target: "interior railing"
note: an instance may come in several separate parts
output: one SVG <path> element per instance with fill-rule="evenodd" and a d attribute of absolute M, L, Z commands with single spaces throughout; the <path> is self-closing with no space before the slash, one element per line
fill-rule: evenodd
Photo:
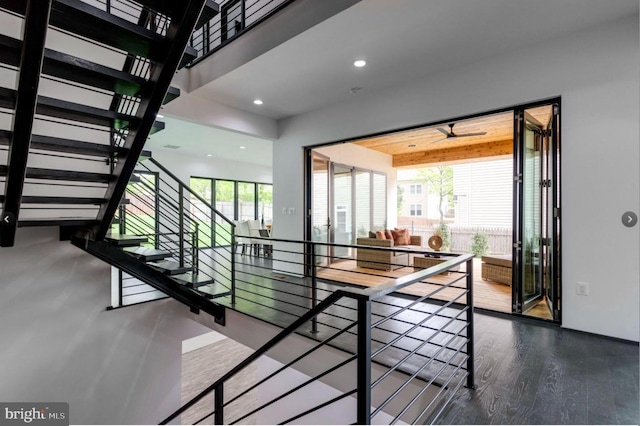
<path fill-rule="evenodd" d="M 213 423 L 218 424 L 249 423 L 307 423 L 328 422 L 368 424 L 373 423 L 433 423 L 460 386 L 474 387 L 473 342 L 473 255 L 452 255 L 437 265 L 426 269 L 417 269 L 402 277 L 390 280 L 384 274 L 359 273 L 383 282 L 368 288 L 357 288 L 349 282 L 324 279 L 332 270 L 344 271 L 342 265 L 324 265 L 317 253 L 328 253 L 337 248 L 356 251 L 359 246 L 297 241 L 260 237 L 248 242 L 268 247 L 263 256 L 236 255 L 236 279 L 235 298 L 240 305 L 236 309 L 243 312 L 241 305 L 256 304 L 257 310 L 248 313 L 260 317 L 257 311 L 271 309 L 282 317 L 295 318 L 284 325 L 283 331 L 164 420 L 163 425 L 180 416 L 185 424 Z M 261 379 L 251 374 L 249 367 L 263 357 L 277 360 L 278 366 Z M 305 375 L 298 384 L 279 391 L 275 384 L 294 370 Z M 307 268 L 297 277 L 286 272 L 295 266 Z M 395 249 L 417 256 L 424 256 L 415 250 Z M 317 387 L 329 387 L 331 392 L 319 392 Z M 327 351 L 340 349 L 338 357 L 334 351 L 327 357 Z M 306 252 L 302 260 L 295 258 Z M 402 268 L 411 268 L 406 262 Z M 369 248 L 384 251 L 389 249 Z"/>
<path fill-rule="evenodd" d="M 212 281 L 193 288 L 204 298 L 285 329 L 255 353 L 209 386 L 164 421 L 170 421 L 182 414 L 182 423 L 195 424 L 213 421 L 217 424 L 338 422 L 343 423 L 427 423 L 436 421 L 445 406 L 461 386 L 474 387 L 473 343 L 473 256 L 430 252 L 419 246 L 392 248 L 280 239 L 262 229 L 245 235 L 237 232 L 240 226 L 227 218 L 153 158 L 139 163 L 118 216 L 122 219 L 113 228 L 128 234 L 148 236 L 148 246 L 169 251 L 176 262 L 191 268 L 198 281 Z M 252 376 L 250 366 L 269 358 L 272 367 L 265 377 Z M 285 389 L 277 384 L 289 382 L 293 371 L 298 381 Z"/>
<path fill-rule="evenodd" d="M 197 50 L 197 57 L 187 67 L 193 66 L 201 60 L 213 53 L 242 34 L 259 24 L 291 3 L 296 0 L 223 0 L 218 2 L 220 6 L 220 13 L 202 27 L 193 33 L 190 45 Z"/>

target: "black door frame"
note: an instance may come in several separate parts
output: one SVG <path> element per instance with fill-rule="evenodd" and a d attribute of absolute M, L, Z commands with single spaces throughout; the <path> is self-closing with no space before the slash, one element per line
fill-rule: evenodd
<path fill-rule="evenodd" d="M 305 181 L 304 190 L 305 215 L 304 238 L 309 242 L 311 235 L 311 222 L 310 218 L 311 200 L 310 183 L 312 168 L 310 151 L 317 148 L 346 143 L 351 143 L 362 139 L 388 135 L 394 133 L 415 130 L 443 125 L 453 122 L 468 120 L 494 114 L 524 110 L 546 105 L 553 105 L 557 110 L 559 118 L 561 114 L 561 95 L 553 97 L 476 113 L 454 117 L 407 127 L 403 127 L 362 135 L 355 137 L 311 145 L 303 147 L 304 177 Z M 554 219 L 553 232 L 556 238 L 554 257 L 554 265 L 555 269 L 554 274 L 557 303 L 557 312 L 553 313 L 554 317 L 553 322 L 560 323 L 562 319 L 561 298 L 562 283 L 561 276 L 562 267 L 561 234 L 561 204 L 560 195 L 562 191 L 561 172 L 561 158 L 560 154 L 561 140 L 561 126 L 558 118 L 555 130 L 552 149 L 554 153 L 554 171 L 556 178 L 556 182 L 554 186 L 554 203 L 558 206 L 554 208 L 558 216 Z M 512 285 L 517 282 L 515 274 L 516 268 L 516 259 L 512 257 L 512 274 Z M 526 315 L 517 313 L 512 309 L 511 315 L 520 316 Z M 512 231 L 515 238 L 515 227 Z M 514 237 L 513 245 L 517 243 Z M 519 202 L 514 198 L 513 203 Z M 535 317 L 525 316 L 529 318 Z"/>

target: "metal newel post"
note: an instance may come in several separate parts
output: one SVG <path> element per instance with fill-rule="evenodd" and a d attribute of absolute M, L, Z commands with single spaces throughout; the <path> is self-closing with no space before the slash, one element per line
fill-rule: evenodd
<path fill-rule="evenodd" d="M 371 303 L 369 299 L 358 299 L 357 348 L 358 348 L 357 357 L 357 424 L 371 424 Z"/>
<path fill-rule="evenodd" d="M 310 259 L 312 291 L 312 304 L 311 309 L 315 308 L 317 304 L 317 278 L 316 255 L 315 244 L 310 242 Z M 312 328 L 311 332 L 315 334 L 318 332 L 317 323 L 317 315 L 312 320 Z"/>
<path fill-rule="evenodd" d="M 214 398 L 214 411 L 215 409 L 214 418 L 214 424 L 221 425 L 225 424 L 224 421 L 224 403 L 223 384 L 221 383 L 214 388 L 215 395 Z"/>
<path fill-rule="evenodd" d="M 195 229 L 192 236 L 192 252 L 193 274 L 197 274 L 199 270 L 199 252 L 198 248 L 199 238 L 199 224 L 196 222 L 194 222 Z"/>
<path fill-rule="evenodd" d="M 232 224 L 231 231 L 231 243 L 232 245 L 230 253 L 231 267 L 231 301 L 232 307 L 236 302 L 236 285 L 235 281 L 236 261 L 236 252 L 237 248 L 236 241 L 236 227 Z"/>
<path fill-rule="evenodd" d="M 467 354 L 468 358 L 467 363 L 467 382 L 466 387 L 468 388 L 475 389 L 475 375 L 474 352 L 474 317 L 473 294 L 473 257 L 467 261 L 466 267 L 467 271 L 466 285 L 467 287 L 466 303 L 468 307 L 467 314 L 467 335 L 468 339 L 467 346 Z"/>
<path fill-rule="evenodd" d="M 184 243 L 184 196 L 183 194 L 184 190 L 182 184 L 179 187 L 179 222 L 178 239 L 179 237 L 179 258 L 180 268 L 184 267 L 185 262 L 184 261 L 184 248 L 185 250 Z"/>

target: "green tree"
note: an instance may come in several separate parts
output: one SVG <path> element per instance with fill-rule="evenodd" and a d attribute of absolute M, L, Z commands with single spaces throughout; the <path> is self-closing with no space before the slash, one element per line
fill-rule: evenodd
<path fill-rule="evenodd" d="M 197 194 L 206 200 L 211 201 L 211 179 L 191 178 L 190 181 L 190 188 Z"/>
<path fill-rule="evenodd" d="M 476 257 L 480 257 L 488 253 L 489 249 L 488 238 L 487 234 L 481 231 L 477 231 L 472 237 L 472 241 L 471 250 Z"/>
<path fill-rule="evenodd" d="M 440 222 L 444 222 L 444 205 L 445 199 L 449 204 L 453 203 L 453 168 L 450 166 L 438 166 L 436 167 L 432 167 L 420 169 L 415 180 L 417 182 L 424 183 L 429 193 L 435 194 L 439 197 L 438 208 L 440 216 Z"/>
<path fill-rule="evenodd" d="M 403 201 L 404 187 L 398 185 L 397 188 L 397 207 L 398 215 L 400 215 L 402 210 L 403 205 Z"/>

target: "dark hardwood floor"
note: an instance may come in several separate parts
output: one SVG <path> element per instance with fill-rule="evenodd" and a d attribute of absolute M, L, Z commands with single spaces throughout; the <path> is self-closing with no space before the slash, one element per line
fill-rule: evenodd
<path fill-rule="evenodd" d="M 478 389 L 472 390 L 461 388 L 437 421 L 441 424 L 639 424 L 639 349 L 637 344 L 619 341 L 564 329 L 551 324 L 513 317 L 509 319 L 475 313 L 475 379 Z M 232 307 L 228 298 L 216 299 L 222 304 L 256 318 L 284 327 L 310 308 L 310 292 L 306 279 L 287 276 L 272 271 L 270 259 L 248 256 L 238 257 L 237 269 L 245 271 L 236 275 L 238 279 L 237 303 Z M 336 331 L 329 326 L 343 327 L 355 318 L 347 303 L 341 309 L 331 311 L 339 316 L 326 318 L 315 338 L 321 338 Z M 384 315 L 395 306 L 404 306 L 409 300 L 390 296 L 386 301 L 390 303 L 388 307 L 381 304 L 374 308 L 374 315 Z M 329 283 L 319 283 L 319 300 L 325 297 L 337 287 Z M 426 304 L 414 311 L 415 316 L 431 309 Z M 405 348 L 400 348 L 399 353 L 389 353 L 388 359 L 396 360 Z M 352 349 L 345 343 L 354 339 L 343 339 L 344 350 Z M 398 331 L 403 324 L 397 323 Z"/>
<path fill-rule="evenodd" d="M 623 342 L 546 325 L 516 319 L 512 320 L 476 314 L 476 390 L 461 389 L 439 419 L 441 424 L 639 424 L 639 349 L 637 344 Z"/>

